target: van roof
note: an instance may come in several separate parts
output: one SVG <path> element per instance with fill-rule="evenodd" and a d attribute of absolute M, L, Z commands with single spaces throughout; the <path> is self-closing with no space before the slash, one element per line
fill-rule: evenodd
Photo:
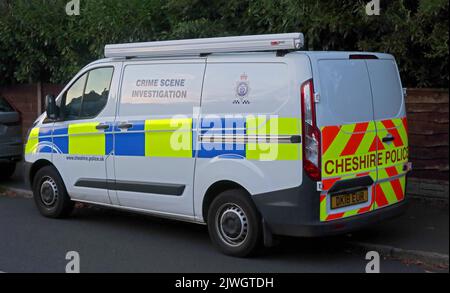
<path fill-rule="evenodd" d="M 316 60 L 325 59 L 349 59 L 351 55 L 370 55 L 375 56 L 379 59 L 395 59 L 391 54 L 381 53 L 368 52 L 354 51 L 292 51 L 294 52 L 287 53 L 286 56 L 294 56 L 297 54 L 306 55 L 312 59 Z M 156 58 L 146 57 L 141 57 L 129 58 L 121 57 L 105 58 L 97 60 L 87 65 L 86 67 L 99 64 L 111 62 L 118 62 L 126 60 L 183 60 L 187 58 L 192 59 L 203 59 L 207 57 L 199 56 L 181 56 L 179 57 L 160 57 Z M 277 52 L 272 51 L 270 52 L 256 52 L 222 53 L 214 53 L 207 56 L 224 57 L 228 56 L 233 57 L 243 57 L 247 56 L 256 57 L 276 57 Z"/>

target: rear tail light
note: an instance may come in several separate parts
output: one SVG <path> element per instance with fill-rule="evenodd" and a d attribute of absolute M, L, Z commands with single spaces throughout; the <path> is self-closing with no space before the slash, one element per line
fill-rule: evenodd
<path fill-rule="evenodd" d="M 315 103 L 313 79 L 312 79 L 305 82 L 301 87 L 301 97 L 303 121 L 303 160 L 304 170 L 313 181 L 321 181 L 321 136 L 319 128 L 317 127 Z"/>

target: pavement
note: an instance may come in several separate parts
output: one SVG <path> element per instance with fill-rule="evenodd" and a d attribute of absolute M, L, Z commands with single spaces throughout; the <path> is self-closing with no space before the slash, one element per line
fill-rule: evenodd
<path fill-rule="evenodd" d="M 221 255 L 210 243 L 206 227 L 202 226 L 171 221 L 91 206 L 83 206 L 76 209 L 72 217 L 66 220 L 53 220 L 41 217 L 34 206 L 31 193 L 23 183 L 19 172 L 9 182 L 0 182 L 0 272 L 63 272 L 67 263 L 65 256 L 68 251 L 76 251 L 81 255 L 81 272 L 179 272 L 184 273 L 203 272 L 245 272 L 249 273 L 282 272 L 350 272 L 363 273 L 367 264 L 366 253 L 374 250 L 382 255 L 381 271 L 386 273 L 401 272 L 421 273 L 426 272 L 441 272 L 448 273 L 449 225 L 448 203 L 413 199 L 407 212 L 401 217 L 372 226 L 358 232 L 342 236 L 310 239 L 302 238 L 282 238 L 278 246 L 263 251 L 251 259 L 238 259 Z"/>
<path fill-rule="evenodd" d="M 26 186 L 25 181 L 23 175 L 24 171 L 24 167 L 23 163 L 18 163 L 14 174 L 10 179 L 6 181 L 1 181 L 0 179 L 0 186 L 5 186 L 9 188 L 12 188 L 20 190 L 29 190 L 29 186 Z"/>
<path fill-rule="evenodd" d="M 448 203 L 436 202 L 430 202 L 415 198 L 410 200 L 409 208 L 403 216 L 389 221 L 384 222 L 347 236 L 353 246 L 365 249 L 372 249 L 377 251 L 386 257 L 419 263 L 424 263 L 448 269 L 449 261 L 449 214 Z"/>

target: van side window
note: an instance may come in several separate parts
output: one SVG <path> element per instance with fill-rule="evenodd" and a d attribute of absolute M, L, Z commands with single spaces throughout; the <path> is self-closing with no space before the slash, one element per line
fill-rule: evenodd
<path fill-rule="evenodd" d="M 90 72 L 84 92 L 83 101 L 81 111 L 81 117 L 85 118 L 97 116 L 103 109 L 106 106 L 109 95 L 110 87 L 112 79 L 113 72 L 113 68 L 100 68 Z"/>
<path fill-rule="evenodd" d="M 64 100 L 64 105 L 62 111 L 63 116 L 61 117 L 65 120 L 75 120 L 80 118 L 80 114 L 83 95 L 84 88 L 86 81 L 87 74 L 85 74 L 75 82 L 66 93 Z"/>
<path fill-rule="evenodd" d="M 113 73 L 113 67 L 103 68 L 95 69 L 85 74 L 76 81 L 66 93 L 63 100 L 62 115 L 63 120 L 75 120 L 92 118 L 98 115 L 103 109 L 106 106 L 109 94 Z"/>

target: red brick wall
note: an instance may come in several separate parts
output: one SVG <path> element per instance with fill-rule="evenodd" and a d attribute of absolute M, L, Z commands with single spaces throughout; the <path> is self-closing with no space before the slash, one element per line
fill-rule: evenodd
<path fill-rule="evenodd" d="M 2 87 L 0 87 L 0 95 L 6 97 L 14 106 L 17 109 L 22 113 L 22 133 L 24 137 L 27 133 L 28 129 L 30 128 L 32 124 L 38 116 L 38 112 L 41 113 L 45 104 L 44 100 L 47 94 L 54 94 L 55 96 L 63 89 L 63 85 L 42 84 L 41 89 L 41 96 L 42 98 L 40 111 L 38 111 L 38 84 L 27 84 L 25 85 L 17 85 Z"/>

